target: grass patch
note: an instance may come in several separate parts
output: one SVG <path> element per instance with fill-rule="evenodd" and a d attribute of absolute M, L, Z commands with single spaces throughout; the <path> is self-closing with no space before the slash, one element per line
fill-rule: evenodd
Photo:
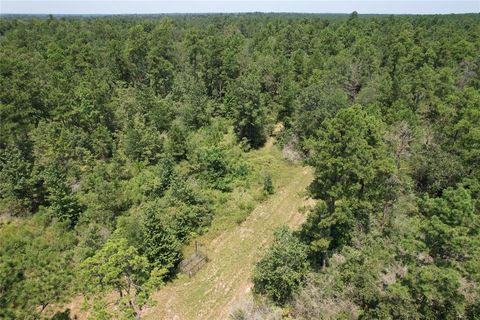
<path fill-rule="evenodd" d="M 232 182 L 232 190 L 229 192 L 224 192 L 217 190 L 210 190 L 209 198 L 214 199 L 214 205 L 215 215 L 207 233 L 205 233 L 194 239 L 203 243 L 209 243 L 224 232 L 236 227 L 245 221 L 256 206 L 271 197 L 265 194 L 263 189 L 265 176 L 269 175 L 272 179 L 273 184 L 276 191 L 278 186 L 283 186 L 287 185 L 291 179 L 292 173 L 298 171 L 298 166 L 291 163 L 283 158 L 281 152 L 273 142 L 273 139 L 269 139 L 263 148 L 256 150 L 252 150 L 245 154 L 244 160 L 248 168 L 248 173 L 246 177 Z M 184 247 L 184 256 L 188 256 L 194 252 L 194 241 Z"/>
<path fill-rule="evenodd" d="M 301 195 L 312 179 L 312 170 L 283 160 L 280 151 L 269 142 L 264 148 L 249 152 L 245 160 L 249 167 L 249 172 L 246 180 L 237 183 L 230 193 L 215 193 L 215 202 L 216 214 L 208 232 L 198 237 L 197 241 L 204 243 L 208 249 L 210 261 L 192 278 L 182 275 L 155 294 L 154 299 L 158 302 L 157 306 L 145 312 L 145 319 L 228 319 L 232 304 L 248 295 L 254 266 L 273 239 L 273 231 L 284 224 L 296 229 L 306 217 L 298 210 L 309 202 Z M 265 174 L 270 174 L 275 188 L 275 194 L 266 196 L 263 189 Z M 193 244 L 187 248 L 187 253 L 193 252 Z"/>

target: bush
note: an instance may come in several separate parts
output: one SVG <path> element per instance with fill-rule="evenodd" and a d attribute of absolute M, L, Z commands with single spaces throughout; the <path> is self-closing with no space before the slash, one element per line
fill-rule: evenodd
<path fill-rule="evenodd" d="M 274 193 L 274 188 L 271 176 L 269 175 L 267 175 L 264 179 L 263 189 L 265 194 L 266 194 L 270 195 Z"/>
<path fill-rule="evenodd" d="M 253 276 L 254 286 L 254 292 L 264 294 L 277 304 L 281 305 L 288 301 L 296 291 L 297 292 L 304 280 L 308 267 L 306 246 L 300 242 L 298 238 L 292 235 L 288 228 L 284 227 L 275 232 L 275 240 L 267 253 L 257 265 Z"/>

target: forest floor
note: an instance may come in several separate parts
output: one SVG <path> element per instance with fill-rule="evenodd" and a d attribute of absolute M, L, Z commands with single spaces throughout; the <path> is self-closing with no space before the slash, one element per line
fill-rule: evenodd
<path fill-rule="evenodd" d="M 181 320 L 196 319 L 228 319 L 230 314 L 240 301 L 244 301 L 251 293 L 252 284 L 251 279 L 255 264 L 261 257 L 273 239 L 273 231 L 280 226 L 287 225 L 292 228 L 297 228 L 305 219 L 302 208 L 313 205 L 312 199 L 306 199 L 306 188 L 312 180 L 312 169 L 289 163 L 282 159 L 280 152 L 269 139 L 265 147 L 259 150 L 251 152 L 249 162 L 266 165 L 272 173 L 275 186 L 275 193 L 257 205 L 242 223 L 228 223 L 226 216 L 220 216 L 218 221 L 214 220 L 210 231 L 196 239 L 207 246 L 208 254 L 210 261 L 195 275 L 191 278 L 182 274 L 153 295 L 156 305 L 145 310 L 141 318 L 148 319 L 177 319 Z"/>

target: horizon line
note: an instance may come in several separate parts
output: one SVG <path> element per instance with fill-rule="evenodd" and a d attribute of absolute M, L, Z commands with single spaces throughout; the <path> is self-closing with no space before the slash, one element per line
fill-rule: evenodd
<path fill-rule="evenodd" d="M 289 11 L 253 11 L 231 12 L 226 11 L 224 12 L 179 12 L 163 12 L 141 13 L 63 13 L 50 13 L 46 12 L 32 13 L 4 13 L 0 12 L 0 16 L 137 16 L 160 15 L 238 15 L 260 14 L 271 15 L 280 15 L 284 14 L 299 15 L 343 15 L 347 16 L 357 11 L 353 11 L 348 13 L 346 12 L 311 12 Z M 423 16 L 446 15 L 465 15 L 480 14 L 480 12 L 463 12 L 459 13 L 455 12 L 447 13 L 359 13 L 357 12 L 358 16 L 375 15 L 391 16 L 392 15 L 419 15 Z"/>
<path fill-rule="evenodd" d="M 474 0 L 391 0 L 387 1 L 383 0 L 280 0 L 276 1 L 270 0 L 180 0 L 176 1 L 168 0 L 96 0 L 0 0 L 0 14 L 24 14 L 89 15 L 96 14 L 100 15 L 157 14 L 207 14 L 276 13 L 321 14 L 348 14 L 356 10 L 359 14 L 411 14 L 415 15 L 480 13 L 480 0 Z"/>

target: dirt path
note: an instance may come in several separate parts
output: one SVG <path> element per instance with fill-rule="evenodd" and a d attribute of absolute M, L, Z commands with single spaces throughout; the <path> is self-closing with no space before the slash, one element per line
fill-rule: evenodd
<path fill-rule="evenodd" d="M 288 171 L 289 178 L 284 186 L 277 186 L 276 193 L 255 208 L 243 223 L 224 232 L 211 242 L 207 244 L 210 262 L 204 267 L 192 278 L 182 275 L 155 294 L 153 298 L 157 304 L 144 312 L 144 319 L 177 319 L 181 320 L 196 319 L 228 319 L 231 310 L 235 303 L 250 293 L 252 285 L 251 278 L 254 266 L 273 239 L 272 231 L 283 224 L 294 228 L 300 225 L 305 217 L 297 211 L 308 202 L 302 195 L 305 189 L 312 179 L 311 169 L 298 166 L 292 167 Z"/>

